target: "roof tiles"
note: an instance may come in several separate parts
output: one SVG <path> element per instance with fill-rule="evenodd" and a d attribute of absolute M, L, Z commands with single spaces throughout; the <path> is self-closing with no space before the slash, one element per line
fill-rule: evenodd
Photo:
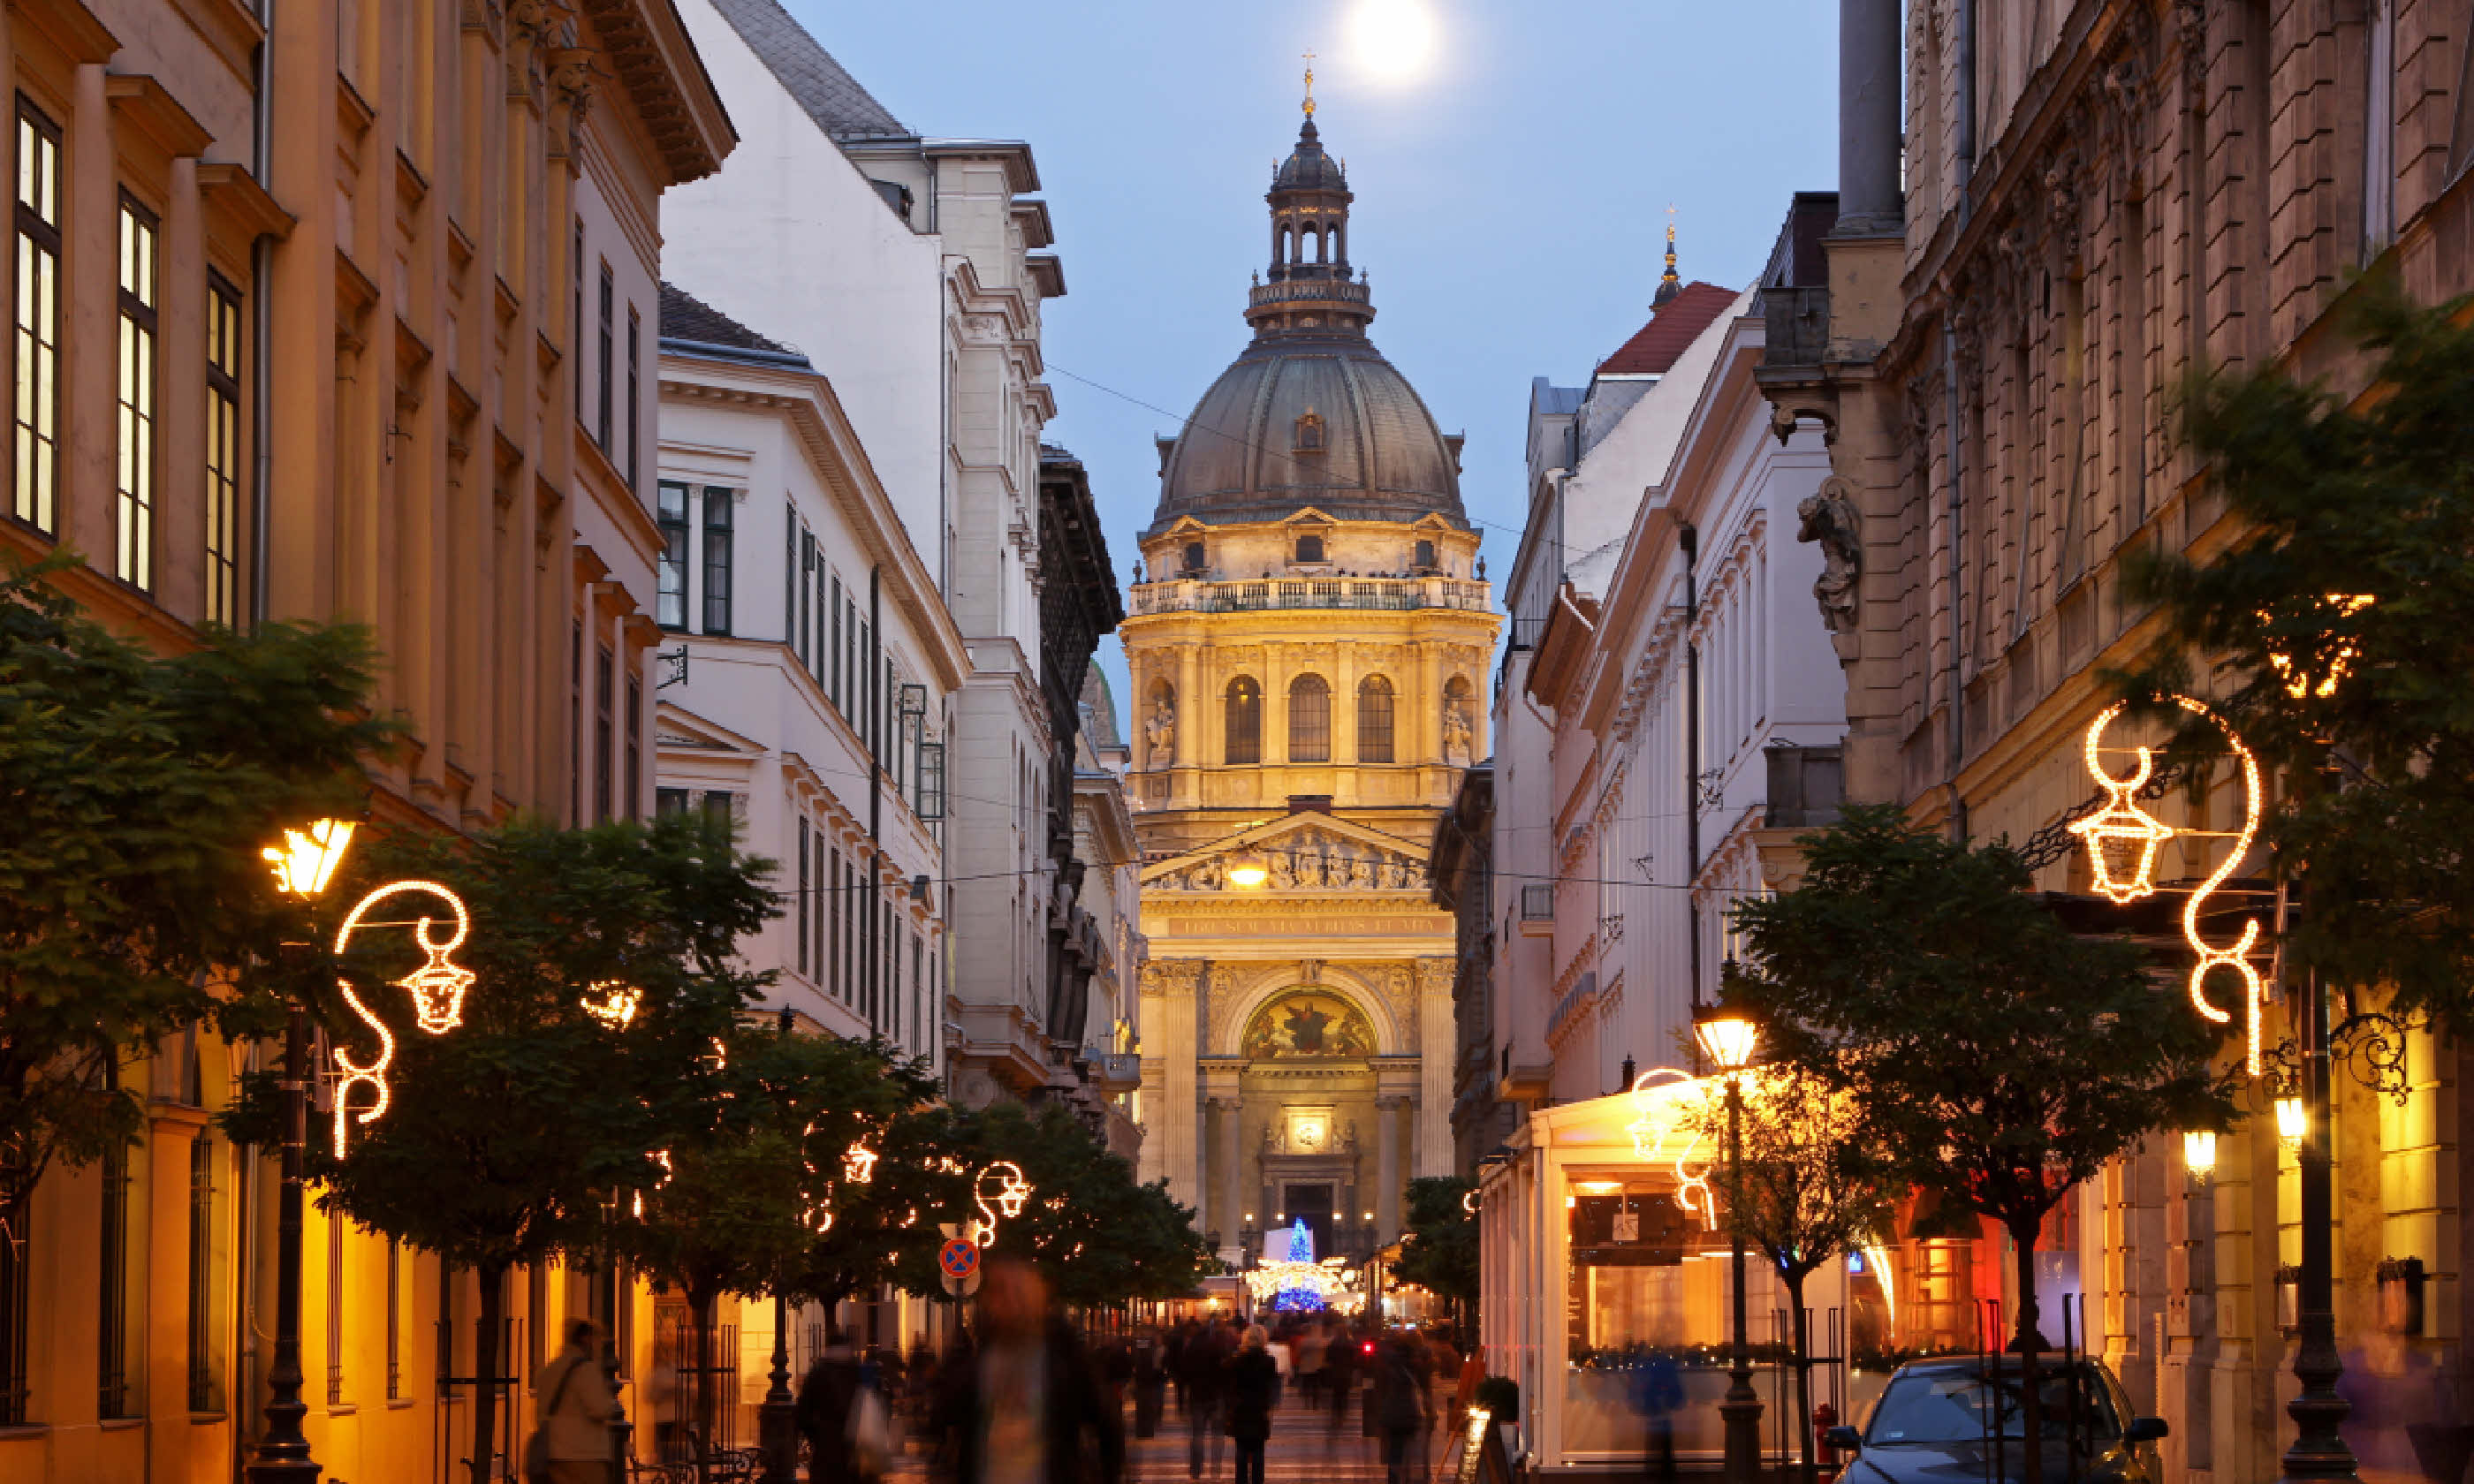
<path fill-rule="evenodd" d="M 1655 311 L 1644 326 L 1596 368 L 1596 374 L 1662 374 L 1670 369 L 1687 347 L 1736 299 L 1739 291 L 1698 279 L 1685 287 L 1664 305 Z"/>

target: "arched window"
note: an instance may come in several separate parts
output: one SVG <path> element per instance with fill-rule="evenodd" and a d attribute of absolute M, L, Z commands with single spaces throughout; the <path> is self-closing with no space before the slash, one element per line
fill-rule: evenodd
<path fill-rule="evenodd" d="M 1361 682 L 1358 690 L 1357 734 L 1358 761 L 1362 763 L 1390 763 L 1395 761 L 1394 724 L 1394 693 L 1390 682 L 1382 676 L 1370 676 Z"/>
<path fill-rule="evenodd" d="M 1205 550 L 1203 542 L 1195 541 L 1185 544 L 1183 555 L 1184 569 L 1188 572 L 1201 572 L 1205 567 Z"/>
<path fill-rule="evenodd" d="M 1327 684 L 1320 676 L 1308 674 L 1295 678 L 1289 692 L 1289 760 L 1295 762 L 1327 762 L 1330 758 L 1330 696 Z"/>
<path fill-rule="evenodd" d="M 1303 535 L 1297 539 L 1296 561 L 1302 563 L 1319 563 L 1325 561 L 1323 539 L 1318 535 Z"/>
<path fill-rule="evenodd" d="M 1249 678 L 1240 677 L 1230 682 L 1226 690 L 1225 706 L 1225 762 L 1230 765 L 1254 764 L 1261 761 L 1261 694 L 1258 684 Z"/>

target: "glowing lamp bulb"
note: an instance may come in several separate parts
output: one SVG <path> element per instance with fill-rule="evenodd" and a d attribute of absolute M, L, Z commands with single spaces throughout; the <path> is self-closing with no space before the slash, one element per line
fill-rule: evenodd
<path fill-rule="evenodd" d="M 285 829 L 281 846 L 264 849 L 260 855 L 269 862 L 280 892 L 306 899 L 319 896 L 328 884 L 357 827 L 352 823 L 320 818 L 303 830 Z"/>
<path fill-rule="evenodd" d="M 1226 877 L 1230 884 L 1241 888 L 1249 889 L 1262 887 L 1269 879 L 1269 869 L 1257 858 L 1248 855 L 1228 867 Z"/>
<path fill-rule="evenodd" d="M 1738 1072 L 1750 1065 L 1758 1041 L 1759 1030 L 1756 1021 L 1738 1012 L 1713 1008 L 1696 1017 L 1695 1033 L 1703 1049 L 1719 1068 L 1728 1072 Z"/>
<path fill-rule="evenodd" d="M 2298 1149 L 2308 1132 L 2309 1122 L 2306 1107 L 2301 1097 L 2289 1095 L 2277 1098 L 2274 1104 L 2274 1113 L 2279 1141 L 2289 1150 Z"/>
<path fill-rule="evenodd" d="M 2204 1176 L 2211 1174 L 2216 1167 L 2218 1137 L 2216 1132 L 2209 1130 L 2193 1130 L 2184 1132 L 2183 1140 L 2186 1169 L 2194 1175 Z"/>

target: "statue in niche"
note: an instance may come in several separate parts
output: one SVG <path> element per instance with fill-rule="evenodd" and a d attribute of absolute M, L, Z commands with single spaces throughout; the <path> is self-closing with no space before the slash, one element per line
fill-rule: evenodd
<path fill-rule="evenodd" d="M 1153 766 L 1165 766 L 1174 763 L 1176 726 L 1175 709 L 1171 697 L 1164 692 L 1157 697 L 1154 708 L 1146 725 L 1150 760 Z"/>
<path fill-rule="evenodd" d="M 1825 478 L 1817 491 L 1798 502 L 1799 541 L 1819 543 L 1825 567 L 1811 588 L 1826 628 L 1832 634 L 1854 633 L 1858 626 L 1858 593 L 1863 559 L 1860 514 L 1847 493 L 1850 487 L 1842 477 Z"/>
<path fill-rule="evenodd" d="M 1443 742 L 1446 759 L 1466 763 L 1470 761 L 1473 743 L 1473 727 L 1465 706 L 1458 697 L 1445 700 L 1443 720 Z"/>

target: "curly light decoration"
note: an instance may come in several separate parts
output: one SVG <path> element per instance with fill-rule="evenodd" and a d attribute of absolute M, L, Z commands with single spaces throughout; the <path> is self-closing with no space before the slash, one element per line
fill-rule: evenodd
<path fill-rule="evenodd" d="M 2330 698 L 2350 673 L 2356 651 L 2351 644 L 2341 644 L 2331 658 L 2327 670 L 2315 688 L 2308 674 L 2300 674 L 2289 655 L 2271 652 L 2267 657 L 2276 674 L 2287 682 L 2287 694 L 2294 700 Z M 2325 601 L 2339 618 L 2347 618 L 2374 603 L 2374 594 L 2326 594 Z M 2269 615 L 2264 612 L 2260 616 L 2265 621 Z"/>
<path fill-rule="evenodd" d="M 455 924 L 452 935 L 441 942 L 431 938 L 432 918 L 424 914 L 414 924 L 415 939 L 426 955 L 425 963 L 396 983 L 413 995 L 419 1028 L 431 1035 L 441 1035 L 460 1024 L 463 998 L 475 977 L 448 957 L 470 936 L 470 916 L 461 898 L 447 886 L 424 879 L 394 882 L 372 891 L 353 907 L 339 929 L 332 951 L 340 957 L 370 908 L 400 894 L 428 894 L 449 904 Z M 376 1035 L 379 1050 L 368 1064 L 357 1063 L 340 1044 L 330 1050 L 341 1076 L 334 1091 L 332 1146 L 337 1159 L 346 1155 L 349 1121 L 368 1125 L 383 1114 L 392 1101 L 386 1079 L 396 1041 L 388 1026 L 354 993 L 350 981 L 338 975 L 337 986 L 344 999 Z M 372 1089 L 373 1105 L 354 1114 L 350 1108 L 352 1089 L 364 1083 Z"/>
<path fill-rule="evenodd" d="M 849 1183 L 862 1185 L 871 1183 L 873 1168 L 880 1156 L 855 1140 L 842 1157 L 844 1178 Z"/>
<path fill-rule="evenodd" d="M 1696 1099 L 1705 1102 L 1715 1091 L 1715 1080 L 1697 1078 L 1675 1068 L 1658 1067 L 1639 1073 L 1629 1091 L 1639 1116 L 1626 1126 L 1637 1157 L 1648 1163 L 1667 1159 L 1669 1145 L 1681 1137 L 1680 1145 L 1674 1149 L 1671 1167 L 1679 1183 L 1675 1199 L 1684 1210 L 1701 1215 L 1707 1230 L 1715 1230 L 1717 1220 L 1712 1192 L 1708 1183 L 1709 1161 L 1691 1162 L 1702 1139 L 1703 1110 L 1691 1106 Z"/>
<path fill-rule="evenodd" d="M 589 993 L 578 1001 L 583 1009 L 614 1029 L 622 1029 L 631 1024 L 641 1006 L 643 991 L 614 980 L 594 981 L 588 988 Z"/>
<path fill-rule="evenodd" d="M 980 1245 L 985 1247 L 995 1242 L 1000 1211 L 1005 1219 L 1017 1218 L 1033 1189 L 1017 1163 L 1000 1160 L 980 1170 L 974 1182 L 974 1195 L 977 1208 L 983 1218 L 980 1224 Z M 999 1183 L 992 1192 L 989 1185 L 990 1177 L 995 1177 Z"/>
<path fill-rule="evenodd" d="M 2258 918 L 2246 918 L 2236 940 L 2225 947 L 2209 943 L 2198 925 L 2203 903 L 2230 878 L 2253 845 L 2261 820 L 2264 790 L 2258 761 L 2226 721 L 2203 703 L 2178 694 L 2172 698 L 2184 709 L 2208 720 L 2221 731 L 2240 767 L 2244 785 L 2244 821 L 2240 829 L 2233 831 L 2175 830 L 2139 810 L 2133 797 L 2152 774 L 2152 750 L 2137 746 L 2134 774 L 2126 779 L 2111 776 L 2099 762 L 2101 734 L 2126 707 L 2119 703 L 2099 714 L 2086 731 L 2083 748 L 2087 768 L 2109 797 L 2104 809 L 2068 827 L 2087 844 L 2096 889 L 2119 904 L 2154 893 L 2152 872 L 2157 847 L 2178 833 L 2199 838 L 2231 838 L 2232 848 L 2184 902 L 2182 935 L 2197 958 L 2188 979 L 2188 994 L 2195 1010 L 2212 1023 L 2229 1023 L 2233 1015 L 2210 1001 L 2204 981 L 2217 969 L 2232 970 L 2242 982 L 2246 1034 L 2246 1069 L 2253 1078 L 2263 1071 L 2262 1020 L 2267 987 L 2248 960 L 2263 932 Z M 2113 877 L 2102 841 L 2128 839 L 2142 844 L 2132 875 L 2124 881 Z"/>

